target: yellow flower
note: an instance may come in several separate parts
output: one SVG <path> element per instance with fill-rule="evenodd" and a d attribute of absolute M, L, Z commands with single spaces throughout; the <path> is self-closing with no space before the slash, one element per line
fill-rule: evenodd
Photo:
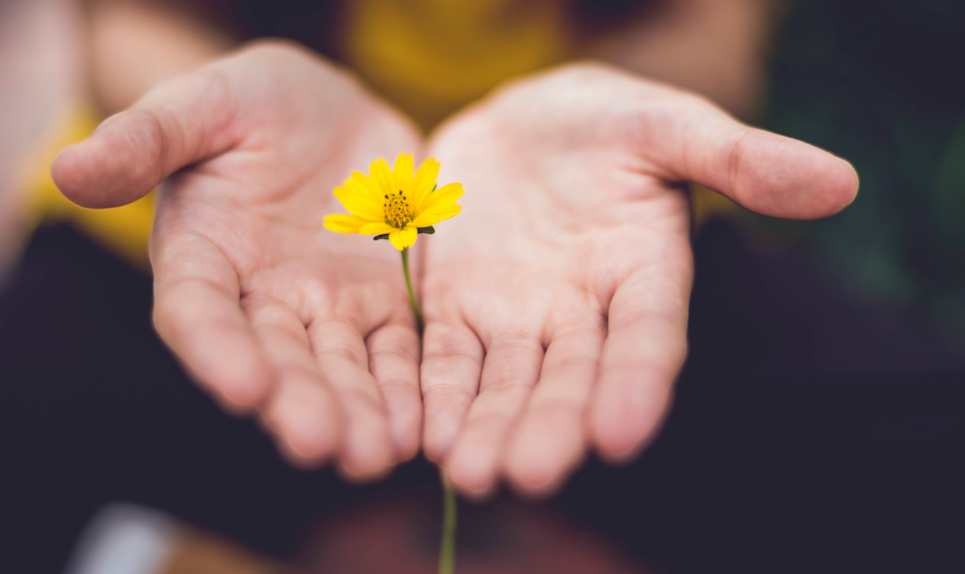
<path fill-rule="evenodd" d="M 461 183 L 452 183 L 435 190 L 440 163 L 431 158 L 425 161 L 413 176 L 414 166 L 412 153 L 398 155 L 393 171 L 382 157 L 370 164 L 370 176 L 355 171 L 342 187 L 335 188 L 334 195 L 352 215 L 338 214 L 329 215 L 324 218 L 324 225 L 327 229 L 341 233 L 357 233 L 381 237 L 386 236 L 399 251 L 414 245 L 418 233 L 432 233 L 434 224 L 457 215 L 462 208 L 455 203 L 464 193 Z"/>

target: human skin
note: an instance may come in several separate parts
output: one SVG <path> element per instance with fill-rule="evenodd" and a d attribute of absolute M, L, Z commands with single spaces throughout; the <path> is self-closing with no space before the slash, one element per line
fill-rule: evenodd
<path fill-rule="evenodd" d="M 521 81 L 448 122 L 434 137 L 431 152 L 444 162 L 440 182 L 460 181 L 467 185 L 463 214 L 415 246 L 414 264 L 428 263 L 423 293 L 428 316 L 422 377 L 426 419 L 420 442 L 431 459 L 444 463 L 458 488 L 467 493 L 487 493 L 503 476 L 525 493 L 551 493 L 592 446 L 611 461 L 631 458 L 653 436 L 667 407 L 686 346 L 685 326 L 691 276 L 687 201 L 678 183 L 695 180 L 722 191 L 749 208 L 776 216 L 819 217 L 845 204 L 855 176 L 846 164 L 807 145 L 749 130 L 697 96 L 601 67 L 576 66 Z M 418 452 L 423 413 L 418 383 L 418 342 L 399 272 L 398 255 L 386 245 L 322 230 L 319 223 L 326 213 L 343 212 L 329 192 L 354 169 L 366 169 L 369 160 L 423 149 L 419 137 L 406 121 L 367 94 L 346 74 L 290 45 L 265 44 L 158 87 L 132 109 L 107 121 L 88 142 L 67 150 L 54 165 L 54 177 L 70 199 L 97 208 L 133 201 L 163 179 L 152 247 L 157 293 L 155 317 L 159 333 L 198 381 L 233 410 L 255 413 L 296 463 L 315 464 L 334 458 L 351 477 L 374 478 Z M 95 44 L 95 91 L 107 109 L 119 108 L 156 81 L 209 57 L 221 44 L 151 66 L 142 61 L 176 38 L 155 23 L 155 34 L 106 33 L 153 19 L 105 14 Z M 825 177 L 835 178 L 837 204 L 821 212 Z M 713 160 L 712 151 L 730 146 L 742 152 Z M 151 70 L 136 75 L 117 71 L 137 64 Z M 757 181 L 730 180 L 729 173 L 750 173 Z M 603 201 L 586 194 L 605 181 Z M 122 47 L 132 41 L 151 44 L 133 52 Z"/>
<path fill-rule="evenodd" d="M 199 12 L 204 3 L 182 0 L 83 0 L 88 16 L 88 51 L 90 84 L 93 99 L 106 116 L 121 111 L 132 105 L 160 82 L 190 72 L 222 56 L 238 45 L 238 38 L 228 30 L 209 19 L 201 18 Z"/>
<path fill-rule="evenodd" d="M 70 111 L 84 87 L 81 53 L 83 20 L 72 0 L 10 0 L 0 3 L 0 122 L 0 288 L 7 277 L 7 273 L 19 256 L 31 224 L 29 190 L 38 168 L 36 155 L 43 151 L 51 132 Z"/>
<path fill-rule="evenodd" d="M 693 180 L 718 190 L 750 209 L 773 216 L 809 218 L 831 215 L 852 200 L 858 177 L 846 162 L 806 144 L 746 127 L 700 97 L 598 65 L 574 65 L 511 85 L 447 123 L 433 137 L 430 150 L 443 164 L 440 181 L 461 181 L 467 189 L 462 215 L 416 246 L 425 249 L 423 298 L 427 318 L 419 390 L 419 344 L 394 250 L 361 238 L 328 233 L 317 224 L 328 213 L 343 211 L 329 192 L 351 169 L 364 169 L 369 159 L 422 148 L 416 130 L 331 65 L 290 45 L 268 43 L 161 85 L 130 109 L 109 119 L 89 140 L 65 150 L 53 167 L 54 180 L 69 198 L 85 206 L 104 207 L 132 202 L 163 180 L 151 249 L 156 285 L 155 322 L 159 332 L 193 375 L 233 410 L 256 411 L 292 459 L 309 465 L 333 457 L 350 477 L 375 478 L 418 451 L 424 405 L 423 447 L 428 457 L 444 464 L 454 484 L 466 494 L 487 493 L 502 476 L 526 493 L 550 493 L 580 462 L 589 444 L 610 461 L 630 458 L 654 435 L 670 401 L 672 384 L 685 356 L 687 311 L 692 273 L 688 203 L 679 183 Z"/>
<path fill-rule="evenodd" d="M 810 145 L 741 124 L 706 99 L 602 65 L 575 64 L 511 84 L 442 126 L 430 141 L 430 153 L 442 163 L 440 178 L 464 183 L 463 213 L 428 242 L 424 254 L 424 304 L 426 323 L 421 379 L 425 409 L 424 450 L 429 458 L 443 465 L 456 488 L 469 495 L 485 495 L 503 477 L 524 494 L 551 493 L 579 464 L 590 445 L 607 461 L 628 460 L 653 438 L 671 403 L 673 384 L 685 358 L 688 309 L 693 274 L 688 196 L 681 182 L 695 182 L 717 190 L 748 209 L 778 218 L 811 219 L 832 215 L 851 203 L 858 189 L 858 176 L 849 163 Z"/>
<path fill-rule="evenodd" d="M 608 62 L 622 69 L 702 94 L 741 119 L 754 119 L 758 114 L 766 80 L 767 62 L 773 33 L 788 3 L 784 0 L 658 0 L 656 9 L 612 33 L 604 35 L 588 47 L 588 56 Z"/>
<path fill-rule="evenodd" d="M 127 204 L 160 184 L 150 252 L 155 284 L 154 322 L 158 332 L 197 381 L 231 410 L 256 413 L 294 462 L 310 465 L 333 458 L 348 478 L 375 479 L 418 452 L 422 413 L 418 377 L 419 343 L 396 251 L 382 243 L 331 233 L 320 226 L 325 215 L 343 211 L 330 191 L 354 170 L 365 170 L 373 158 L 421 150 L 421 137 L 408 122 L 361 88 L 349 75 L 298 46 L 281 42 L 262 42 L 243 49 L 196 72 L 162 83 L 129 109 L 106 120 L 90 138 L 63 151 L 52 166 L 53 179 L 66 196 L 82 206 L 100 208 Z"/>

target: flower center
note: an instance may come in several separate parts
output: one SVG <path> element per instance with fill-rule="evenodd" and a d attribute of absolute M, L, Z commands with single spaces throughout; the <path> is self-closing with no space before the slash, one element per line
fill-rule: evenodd
<path fill-rule="evenodd" d="M 400 229 L 404 228 L 406 224 L 411 221 L 411 211 L 407 202 L 407 198 L 400 190 L 397 195 L 385 195 L 384 212 L 384 217 L 386 223 Z"/>

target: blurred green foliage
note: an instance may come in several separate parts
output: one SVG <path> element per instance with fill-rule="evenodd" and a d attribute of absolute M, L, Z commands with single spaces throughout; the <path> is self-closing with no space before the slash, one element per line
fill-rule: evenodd
<path fill-rule="evenodd" d="M 853 162 L 861 177 L 861 190 L 855 203 L 839 215 L 806 225 L 805 238 L 817 259 L 853 291 L 868 300 L 905 307 L 927 316 L 965 341 L 965 65 L 965 2 L 958 0 L 798 0 L 791 10 L 777 44 L 772 66 L 770 104 L 763 127 L 818 145 Z M 777 227 L 795 228 L 795 224 L 777 224 L 756 218 L 750 223 L 762 233 L 774 233 Z"/>

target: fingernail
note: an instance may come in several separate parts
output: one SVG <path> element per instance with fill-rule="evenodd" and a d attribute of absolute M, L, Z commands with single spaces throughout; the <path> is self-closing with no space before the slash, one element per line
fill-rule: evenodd
<path fill-rule="evenodd" d="M 851 200 L 848 205 L 851 205 L 855 200 L 857 198 L 860 187 L 860 177 L 857 170 L 852 163 L 842 158 L 838 158 L 849 166 L 854 173 L 856 178 L 857 184 L 854 194 Z"/>
<path fill-rule="evenodd" d="M 52 161 L 50 169 L 51 169 L 51 174 L 52 174 L 54 166 L 59 158 L 64 152 L 68 148 L 65 148 L 59 152 Z"/>

